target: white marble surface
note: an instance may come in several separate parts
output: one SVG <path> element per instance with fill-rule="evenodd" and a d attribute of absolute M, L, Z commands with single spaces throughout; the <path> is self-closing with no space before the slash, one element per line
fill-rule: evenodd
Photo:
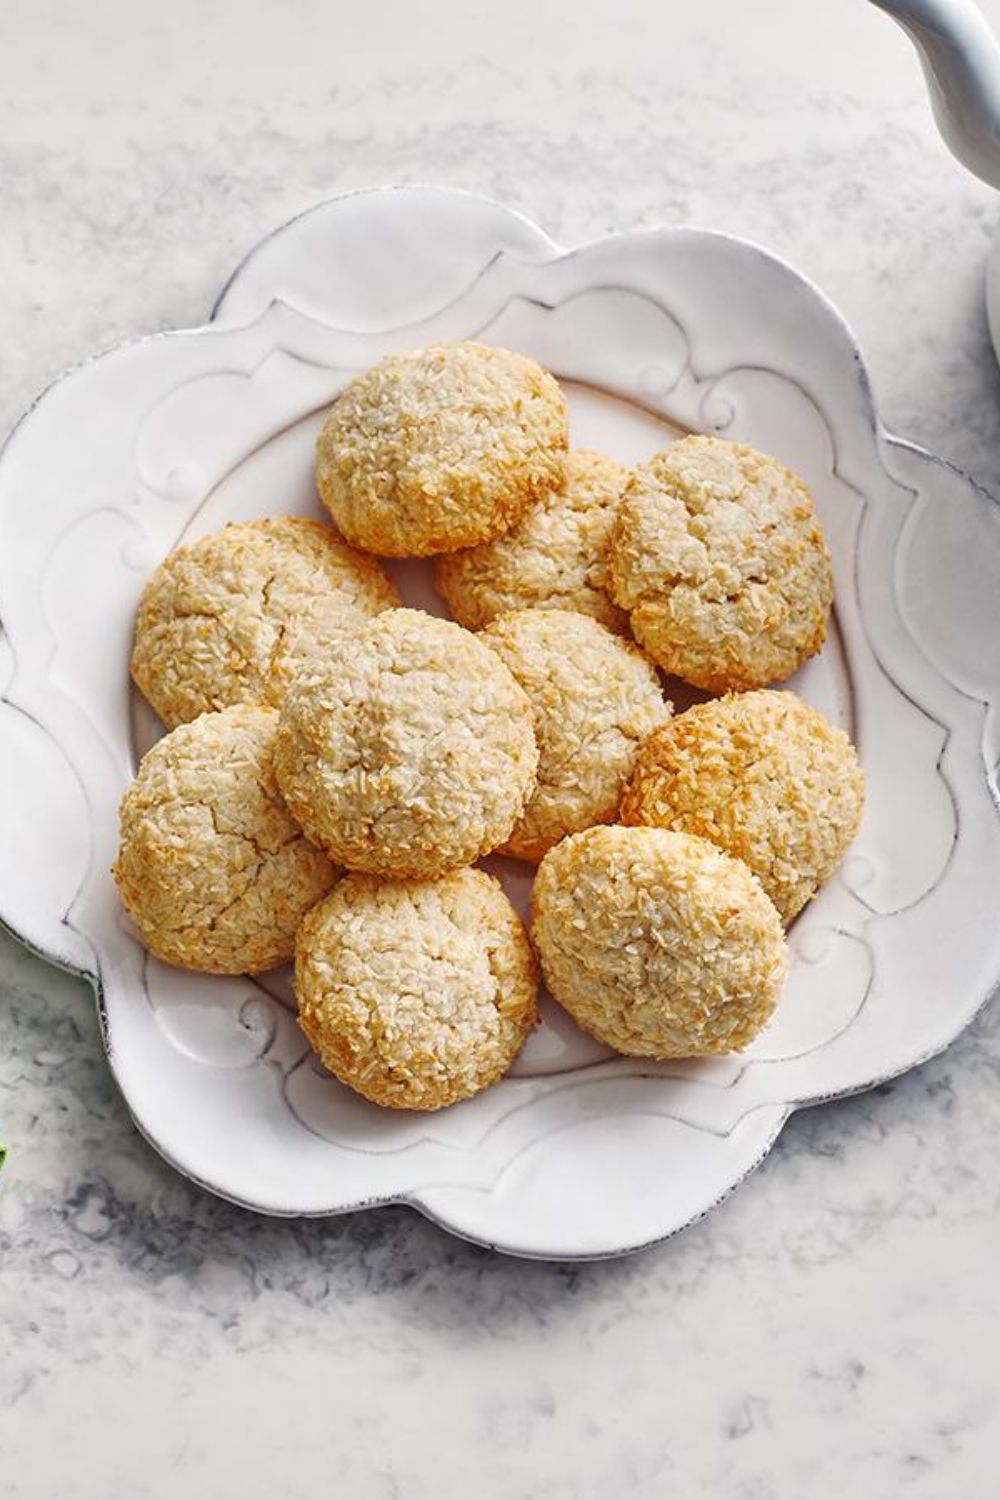
<path fill-rule="evenodd" d="M 313 1224 L 254 1220 L 179 1180 L 134 1134 L 107 1075 L 88 990 L 3 939 L 0 943 L 0 1131 L 12 1150 L 0 1184 L 0 1495 L 6 1500 L 173 1500 L 174 1496 L 293 1500 L 329 1489 L 353 1498 L 663 1496 L 825 1500 L 843 1493 L 956 1500 L 992 1493 L 998 1439 L 1000 1014 L 996 1005 L 944 1057 L 881 1091 L 795 1116 L 763 1169 L 723 1207 L 672 1243 L 624 1262 L 571 1268 L 514 1263 L 459 1244 L 401 1209 Z M 692 220 L 750 235 L 787 255 L 830 292 L 861 336 L 888 425 L 950 457 L 1000 493 L 1000 380 L 987 343 L 979 273 L 1000 204 L 953 165 L 934 135 L 914 61 L 902 37 L 862 0 L 660 0 L 506 0 L 388 0 L 369 8 L 339 0 L 179 0 L 161 7 L 115 0 L 6 0 L 0 18 L 0 427 L 65 364 L 134 333 L 201 320 L 234 260 L 271 224 L 336 190 L 372 182 L 429 180 L 486 191 L 521 208 L 566 242 L 631 224 Z"/>

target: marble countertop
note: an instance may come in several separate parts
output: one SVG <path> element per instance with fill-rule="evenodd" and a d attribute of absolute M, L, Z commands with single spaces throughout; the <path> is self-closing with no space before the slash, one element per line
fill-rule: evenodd
<path fill-rule="evenodd" d="M 620 1262 L 570 1267 L 519 1263 L 458 1243 L 402 1208 L 313 1223 L 259 1220 L 201 1193 L 173 1173 L 134 1133 L 105 1067 L 89 990 L 0 937 L 0 1132 L 11 1151 L 0 1185 L 0 1496 L 7 1500 L 299 1499 L 329 1487 L 353 1500 L 661 1495 L 757 1500 L 862 1494 L 960 1500 L 990 1492 L 1000 1425 L 997 1383 L 1000 1007 L 992 1005 L 945 1056 L 875 1093 L 795 1115 L 759 1174 L 707 1219 L 666 1245 Z M 566 243 L 630 225 L 690 221 L 749 235 L 790 258 L 831 295 L 860 336 L 888 426 L 950 458 L 1000 494 L 1000 379 L 986 335 L 981 272 L 1000 204 L 950 160 L 934 133 L 915 61 L 902 36 L 864 0 L 579 1 L 389 0 L 368 8 L 338 0 L 181 0 L 156 8 L 116 0 L 8 0 L 0 12 L 0 428 L 67 363 L 140 332 L 201 321 L 234 261 L 272 224 L 336 191 L 380 181 L 433 181 L 487 192 L 522 209 Z"/>

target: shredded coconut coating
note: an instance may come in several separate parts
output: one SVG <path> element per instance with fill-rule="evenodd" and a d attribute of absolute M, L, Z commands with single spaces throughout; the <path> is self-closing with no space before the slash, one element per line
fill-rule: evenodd
<path fill-rule="evenodd" d="M 833 593 L 829 556 L 810 492 L 792 472 L 749 446 L 696 435 L 672 444 L 636 472 L 625 488 L 608 545 L 609 586 L 614 601 L 629 613 L 633 634 L 663 669 L 711 692 L 757 688 L 788 677 L 823 645 Z"/>
<path fill-rule="evenodd" d="M 618 500 L 630 471 L 623 465 L 592 450 L 574 449 L 567 455 L 564 487 L 552 490 L 514 530 L 492 542 L 437 558 L 434 582 L 457 620 L 468 628 L 479 631 L 502 613 L 521 608 L 566 609 L 589 615 L 620 634 L 628 632 L 627 616 L 608 596 L 605 551 Z"/>
<path fill-rule="evenodd" d="M 232 974 L 265 970 L 292 959 L 296 929 L 304 914 L 329 891 L 338 873 L 323 853 L 307 841 L 291 818 L 278 790 L 273 765 L 278 712 L 256 706 L 237 706 L 178 727 L 148 751 L 120 807 L 120 848 L 113 872 L 125 906 L 151 952 L 166 963 L 207 973 Z"/>
<path fill-rule="evenodd" d="M 317 483 L 320 495 L 341 531 L 358 546 L 387 556 L 423 556 L 472 546 L 498 536 L 515 526 L 532 506 L 561 484 L 569 436 L 566 403 L 555 379 L 530 358 L 502 349 L 465 342 L 436 344 L 419 351 L 384 357 L 376 366 L 352 380 L 333 407 L 317 441 Z"/>
<path fill-rule="evenodd" d="M 345 630 L 398 603 L 398 595 L 377 561 L 354 550 L 326 524 L 284 515 L 273 519 L 236 523 L 171 553 L 151 576 L 143 592 L 137 617 L 131 669 L 134 681 L 169 729 L 213 710 L 248 701 L 279 707 L 291 678 Z"/>
<path fill-rule="evenodd" d="M 783 931 L 777 911 L 747 867 L 700 838 L 655 828 L 596 827 L 563 840 L 541 862 L 534 886 L 532 936 L 548 989 L 583 1029 L 624 1054 L 657 1058 L 690 1057 L 739 1051 L 749 1044 L 768 1021 L 780 996 L 788 967 Z"/>
<path fill-rule="evenodd" d="M 562 610 L 527 610 L 505 613 L 483 632 L 481 639 L 495 651 L 525 691 L 532 706 L 539 759 L 536 788 L 502 852 L 537 863 L 560 838 L 596 823 L 616 820 L 620 798 L 644 740 L 670 719 L 671 707 L 664 699 L 656 669 L 635 645 L 628 644 L 589 616 Z"/>
<path fill-rule="evenodd" d="M 640 752 L 632 780 L 622 801 L 621 818 L 625 824 L 646 824 L 699 835 L 744 861 L 754 872 L 786 922 L 797 914 L 830 876 L 858 831 L 864 803 L 864 778 L 855 749 L 846 735 L 793 693 L 767 690 L 727 697 L 692 707 L 650 738 Z"/>
<path fill-rule="evenodd" d="M 506 1074 L 537 1018 L 537 975 L 533 955 L 521 922 L 495 879 L 478 870 L 464 869 L 429 882 L 380 881 L 365 875 L 348 875 L 303 922 L 297 941 L 296 980 L 300 1024 L 324 1065 L 346 1084 L 378 1105 L 401 1109 L 436 1110 L 479 1092 Z"/>
<path fill-rule="evenodd" d="M 282 711 L 276 758 L 278 779 L 293 815 L 311 838 L 345 867 L 384 875 L 430 877 L 472 862 L 507 840 L 534 787 L 538 756 L 529 699 L 494 653 L 462 627 L 416 610 L 387 611 L 327 654 L 326 660 L 292 684 Z"/>

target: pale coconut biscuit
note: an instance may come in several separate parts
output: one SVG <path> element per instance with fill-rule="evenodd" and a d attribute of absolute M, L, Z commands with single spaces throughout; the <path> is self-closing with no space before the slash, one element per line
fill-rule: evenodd
<path fill-rule="evenodd" d="M 423 556 L 467 547 L 497 537 L 517 524 L 532 506 L 561 484 L 568 436 L 566 403 L 556 381 L 530 358 L 502 349 L 469 343 L 438 343 L 420 351 L 384 357 L 376 366 L 352 380 L 333 407 L 317 441 L 317 487 L 339 530 L 358 546 L 388 556 Z"/>
<path fill-rule="evenodd" d="M 463 869 L 433 881 L 381 881 L 366 875 L 348 875 L 300 927 L 296 953 L 296 988 L 301 1026 L 324 1065 L 343 1082 L 377 1104 L 400 1109 L 436 1110 L 481 1091 L 508 1071 L 537 1017 L 537 976 L 533 955 L 521 923 L 497 881 L 479 870 Z"/>
<path fill-rule="evenodd" d="M 564 835 L 616 818 L 621 794 L 632 772 L 641 745 L 652 732 L 669 721 L 671 709 L 662 692 L 656 669 L 634 644 L 628 644 L 589 616 L 562 610 L 525 610 L 504 614 L 483 631 L 481 639 L 495 651 L 524 689 L 532 705 L 539 758 L 536 789 L 502 852 L 536 862 Z"/>
<path fill-rule="evenodd" d="M 622 802 L 622 822 L 668 828 L 705 837 L 751 867 L 786 922 L 796 915 L 830 876 L 858 831 L 864 802 L 864 778 L 855 749 L 846 735 L 794 694 L 767 690 L 727 697 L 692 707 L 650 738 L 640 752 L 633 777 Z"/>
<path fill-rule="evenodd" d="M 492 542 L 437 558 L 434 582 L 457 620 L 468 628 L 478 630 L 506 611 L 525 608 L 566 609 L 589 615 L 620 634 L 628 631 L 627 615 L 612 602 L 606 590 L 605 549 L 618 500 L 630 471 L 624 465 L 589 449 L 574 449 L 567 456 L 564 483 L 532 509 L 518 527 Z"/>
<path fill-rule="evenodd" d="M 625 488 L 608 545 L 609 590 L 617 605 L 628 611 L 635 638 L 665 670 L 711 692 L 754 688 L 785 679 L 823 646 L 832 598 L 830 559 L 810 493 L 798 476 L 750 446 L 696 435 L 674 443 L 637 470 Z"/>
<path fill-rule="evenodd" d="M 564 839 L 541 862 L 534 886 L 532 936 L 548 989 L 583 1029 L 624 1054 L 657 1058 L 687 1057 L 735 1052 L 748 1045 L 771 1017 L 786 978 L 787 958 L 780 916 L 747 866 L 700 838 L 655 828 L 596 827 Z"/>
<path fill-rule="evenodd" d="M 311 838 L 346 867 L 383 875 L 432 876 L 469 863 L 507 840 L 533 789 L 538 758 L 529 700 L 494 652 L 460 626 L 417 611 L 400 609 L 379 616 L 341 646 L 332 648 L 323 664 L 297 680 L 285 697 L 275 759 L 281 788 L 296 819 Z"/>
<path fill-rule="evenodd" d="M 312 657 L 322 654 L 332 639 L 378 612 L 398 605 L 398 595 L 377 561 L 354 550 L 328 526 L 309 519 L 287 516 L 231 524 L 171 553 L 151 576 L 142 594 L 136 622 L 131 668 L 134 681 L 168 727 L 237 703 L 256 702 L 278 707 L 290 680 Z"/>
<path fill-rule="evenodd" d="M 337 873 L 323 852 L 308 842 L 292 820 L 277 787 L 273 764 L 278 712 L 259 706 L 237 706 L 181 725 L 150 749 L 120 807 L 120 847 L 113 872 L 124 904 L 151 953 L 167 963 L 207 973 L 232 974 L 265 970 L 292 959 L 296 928 L 306 912 L 330 890 Z"/>

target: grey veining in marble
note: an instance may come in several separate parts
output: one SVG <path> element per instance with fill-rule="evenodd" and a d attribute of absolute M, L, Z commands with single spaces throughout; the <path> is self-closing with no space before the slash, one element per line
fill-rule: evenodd
<path fill-rule="evenodd" d="M 660 1496 L 825 1500 L 842 1494 L 956 1500 L 991 1494 L 1000 1421 L 998 1389 L 1000 1010 L 994 1005 L 944 1057 L 874 1094 L 797 1115 L 758 1175 L 708 1219 L 668 1245 L 620 1263 L 570 1268 L 516 1263 L 455 1242 L 402 1209 L 321 1222 L 265 1222 L 208 1197 L 174 1175 L 135 1134 L 107 1074 L 87 988 L 43 964 L 0 937 L 0 1131 L 11 1150 L 0 1184 L 0 1495 L 4 1500 L 307 1497 L 328 1489 L 353 1498 Z M 0 426 L 65 364 L 136 332 L 200 321 L 236 258 L 276 221 L 335 191 L 372 182 L 431 180 L 491 193 L 523 209 L 566 243 L 626 225 L 691 220 L 746 234 L 785 254 L 829 291 L 860 335 L 889 427 L 942 453 L 1000 492 L 1000 380 L 987 342 L 980 273 L 1000 203 L 950 161 L 934 132 L 914 61 L 898 32 L 862 0 L 742 0 L 470 3 L 390 0 L 366 9 L 341 0 L 127 6 L 123 0 L 9 0 L 0 11 Z"/>

